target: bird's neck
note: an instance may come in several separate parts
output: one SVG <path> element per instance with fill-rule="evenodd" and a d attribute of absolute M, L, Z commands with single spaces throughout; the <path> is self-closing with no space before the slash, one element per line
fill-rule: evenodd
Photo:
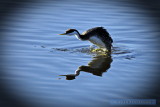
<path fill-rule="evenodd" d="M 81 38 L 81 35 L 79 35 L 75 34 L 76 38 L 80 40 L 84 40 Z"/>
<path fill-rule="evenodd" d="M 77 30 L 75 31 L 73 32 L 75 33 L 71 33 L 76 36 L 77 39 L 82 40 L 86 40 L 84 35 L 81 35 Z"/>
<path fill-rule="evenodd" d="M 75 76 L 78 76 L 79 75 L 81 70 L 77 69 L 75 72 Z"/>
<path fill-rule="evenodd" d="M 84 40 L 83 35 L 82 35 L 77 31 L 75 31 L 74 35 L 75 35 L 77 39 L 82 40 Z"/>

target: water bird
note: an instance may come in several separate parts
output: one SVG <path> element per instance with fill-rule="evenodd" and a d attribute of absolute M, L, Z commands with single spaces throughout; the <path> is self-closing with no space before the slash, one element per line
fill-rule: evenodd
<path fill-rule="evenodd" d="M 96 27 L 89 29 L 86 31 L 85 31 L 81 34 L 77 31 L 79 30 L 74 29 L 70 29 L 66 30 L 66 32 L 62 34 L 58 34 L 61 35 L 66 35 L 70 36 L 75 35 L 77 39 L 84 41 L 88 40 L 89 41 L 102 49 L 110 52 L 111 50 L 112 45 L 113 41 L 110 35 L 107 31 L 107 30 L 102 27 Z"/>

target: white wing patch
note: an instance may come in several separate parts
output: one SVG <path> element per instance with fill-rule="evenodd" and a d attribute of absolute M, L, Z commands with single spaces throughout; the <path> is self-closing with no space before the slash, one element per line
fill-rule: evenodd
<path fill-rule="evenodd" d="M 89 41 L 94 44 L 100 47 L 101 48 L 106 48 L 105 44 L 103 43 L 101 39 L 96 36 L 93 36 L 89 38 Z"/>

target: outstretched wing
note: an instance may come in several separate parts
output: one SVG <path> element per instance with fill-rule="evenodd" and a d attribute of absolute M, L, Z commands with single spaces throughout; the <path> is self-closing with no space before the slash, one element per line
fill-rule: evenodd
<path fill-rule="evenodd" d="M 83 36 L 84 34 L 84 36 L 89 38 L 93 36 L 96 36 L 100 38 L 105 44 L 107 48 L 107 49 L 111 50 L 111 48 L 113 41 L 110 35 L 107 31 L 107 30 L 102 27 L 97 27 L 90 29 L 82 33 Z"/>
<path fill-rule="evenodd" d="M 110 35 L 107 31 L 107 30 L 102 27 L 97 27 L 90 29 L 82 33 L 82 35 L 86 35 L 88 37 L 95 36 L 93 35 L 98 35 L 98 36 L 103 38 L 104 40 L 104 42 L 108 42 L 112 43 L 113 41 Z"/>

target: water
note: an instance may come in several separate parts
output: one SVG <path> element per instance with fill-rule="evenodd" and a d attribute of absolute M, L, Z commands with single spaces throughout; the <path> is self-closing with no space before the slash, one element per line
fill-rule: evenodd
<path fill-rule="evenodd" d="M 1 47 L 4 47 L 1 51 L 1 57 L 3 57 L 3 63 L 0 63 L 4 70 L 1 79 L 3 82 L 6 91 L 10 97 L 31 106 L 53 107 L 54 106 L 79 106 L 83 107 L 92 106 L 96 107 L 99 106 L 110 106 L 110 99 L 124 99 L 141 98 L 143 99 L 148 98 L 149 93 L 155 85 L 154 80 L 157 76 L 157 72 L 153 70 L 157 63 L 156 60 L 156 42 L 157 30 L 152 26 L 156 26 L 156 24 L 152 17 L 148 16 L 149 11 L 142 10 L 140 4 L 114 1 L 76 1 L 72 0 L 62 1 L 51 1 L 32 2 L 25 2 L 14 10 L 12 13 L 6 14 L 6 18 L 1 28 L 3 30 L 2 34 L 7 36 L 2 38 Z M 98 55 L 89 51 L 91 43 L 77 40 L 75 37 L 70 37 L 62 35 L 57 35 L 70 28 L 74 28 L 81 32 L 93 27 L 97 27 L 98 26 L 102 26 L 108 30 L 114 41 L 111 57 Z M 82 70 L 79 75 L 75 77 L 71 76 L 67 77 L 72 80 L 66 80 L 66 76 L 59 76 L 62 75 L 74 74 L 78 68 Z"/>

